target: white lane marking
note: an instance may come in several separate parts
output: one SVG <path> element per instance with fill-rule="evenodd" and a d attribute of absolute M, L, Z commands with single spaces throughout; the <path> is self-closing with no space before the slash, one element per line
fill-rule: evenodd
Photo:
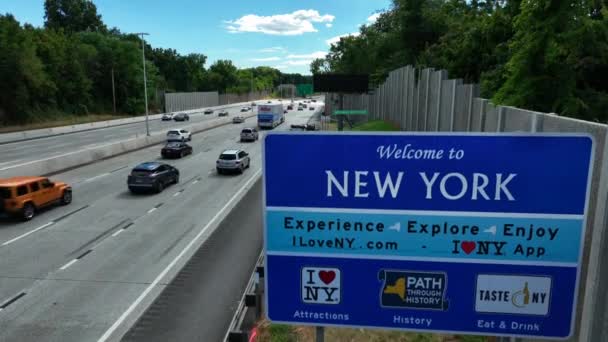
<path fill-rule="evenodd" d="M 123 229 L 121 229 L 117 231 L 110 236 L 115 237 L 117 236 L 125 230 Z"/>
<path fill-rule="evenodd" d="M 11 164 L 11 163 L 15 163 L 24 159 L 15 159 L 17 160 L 12 160 L 5 162 L 0 163 L 0 165 Z"/>
<path fill-rule="evenodd" d="M 87 179 L 82 182 L 90 182 L 97 179 L 104 177 L 109 175 L 111 173 L 103 173 L 105 174 L 101 174 Z"/>
<path fill-rule="evenodd" d="M 155 207 L 149 210 L 148 211 L 147 213 L 149 214 L 157 210 L 157 208 Z"/>
<path fill-rule="evenodd" d="M 178 191 L 180 192 L 176 192 L 173 196 L 173 197 L 177 197 L 177 196 L 181 195 L 182 191 Z"/>
<path fill-rule="evenodd" d="M 50 222 L 45 224 L 35 229 L 25 233 L 10 240 L 3 243 L 2 246 L 5 246 L 17 241 L 28 236 L 53 224 L 55 223 L 52 221 Z"/>
<path fill-rule="evenodd" d="M 64 270 L 66 269 L 78 261 L 78 259 L 74 259 L 72 260 L 66 264 L 61 267 L 60 270 Z"/>
<path fill-rule="evenodd" d="M 196 180 L 192 183 L 195 184 L 199 182 L 199 180 Z"/>
<path fill-rule="evenodd" d="M 143 300 L 160 282 L 166 275 L 186 253 L 190 250 L 206 231 L 223 213 L 253 182 L 257 180 L 261 173 L 261 169 L 259 169 L 230 199 L 212 218 L 184 248 L 162 271 L 127 309 L 114 323 L 99 339 L 98 342 L 106 342 L 116 330 Z"/>

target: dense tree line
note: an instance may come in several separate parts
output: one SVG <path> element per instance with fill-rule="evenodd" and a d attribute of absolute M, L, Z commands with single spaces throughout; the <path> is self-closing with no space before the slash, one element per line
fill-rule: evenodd
<path fill-rule="evenodd" d="M 450 76 L 463 78 L 468 82 L 480 82 L 483 96 L 491 99 L 496 103 L 604 122 L 608 119 L 608 0 L 393 0 L 392 7 L 383 12 L 375 23 L 361 27 L 359 36 L 345 37 L 332 46 L 326 58 L 313 61 L 311 72 L 361 72 L 370 74 L 374 83 L 380 83 L 390 71 L 407 64 L 448 70 Z"/>
<path fill-rule="evenodd" d="M 10 14 L 0 15 L 0 104 L 0 124 L 25 123 L 67 114 L 108 113 L 113 111 L 113 88 L 117 113 L 136 114 L 144 112 L 144 100 L 141 41 L 137 35 L 121 33 L 119 29 L 106 27 L 93 2 L 85 0 L 46 0 L 44 5 L 45 11 L 45 24 L 43 29 L 20 23 Z M 206 68 L 207 57 L 202 54 L 179 55 L 174 49 L 155 48 L 145 44 L 149 104 L 152 110 L 162 109 L 162 92 L 212 91 L 241 93 L 253 90 L 270 89 L 287 80 L 310 83 L 310 77 L 284 74 L 270 67 L 260 67 L 240 70 L 228 60 L 220 60 Z"/>

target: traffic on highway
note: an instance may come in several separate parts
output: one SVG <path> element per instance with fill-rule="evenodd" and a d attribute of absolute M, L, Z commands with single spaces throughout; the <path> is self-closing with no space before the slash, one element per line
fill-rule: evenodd
<path fill-rule="evenodd" d="M 158 143 L 54 173 L 49 177 L 0 177 L 0 207 L 2 211 L 0 223 L 0 328 L 0 340 L 22 341 L 44 335 L 45 339 L 67 341 L 114 340 L 124 335 L 194 252 L 211 236 L 222 220 L 259 179 L 261 174 L 261 141 L 268 130 L 260 127 L 258 114 L 261 108 L 263 119 L 265 106 L 276 106 L 279 118 L 272 129 L 280 131 L 289 130 L 292 125 L 308 125 L 314 112 L 282 111 L 291 100 L 265 100 L 243 112 L 240 105 L 229 107 L 222 113 L 193 115 L 190 120 L 224 120 L 220 125 L 194 132 L 187 121 L 176 123 L 159 121 L 154 127 L 164 138 Z M 31 141 L 35 145 L 47 140 L 75 141 L 81 135 L 95 136 L 100 144 L 106 135 L 119 136 L 114 130 L 124 131 L 126 127 L 121 126 Z M 55 317 L 52 329 L 45 328 L 42 322 L 49 316 Z M 260 245 L 242 246 L 244 254 L 248 249 L 259 251 Z M 208 289 L 220 297 L 235 294 Z M 50 146 L 51 156 L 61 147 Z M 224 333 L 222 324 L 214 329 Z M 224 316 L 225 324 L 229 324 L 229 316 Z M 130 130 L 142 129 L 133 124 Z M 213 309 L 206 314 L 214 315 Z"/>

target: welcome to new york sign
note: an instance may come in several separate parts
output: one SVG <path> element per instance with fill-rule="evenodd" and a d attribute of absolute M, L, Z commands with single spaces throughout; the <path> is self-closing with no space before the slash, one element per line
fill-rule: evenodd
<path fill-rule="evenodd" d="M 265 230 L 267 315 L 270 320 L 281 323 L 365 327 L 491 335 L 567 338 L 572 333 L 580 271 L 593 149 L 593 139 L 583 135 L 503 134 L 370 134 L 288 133 L 270 132 L 264 141 Z"/>

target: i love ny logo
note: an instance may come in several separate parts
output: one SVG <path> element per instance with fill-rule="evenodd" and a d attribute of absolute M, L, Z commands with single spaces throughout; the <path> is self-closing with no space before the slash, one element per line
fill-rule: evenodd
<path fill-rule="evenodd" d="M 327 304 L 339 304 L 341 299 L 341 274 L 339 269 L 335 268 L 303 267 L 301 274 L 301 295 L 302 301 L 306 303 Z"/>

